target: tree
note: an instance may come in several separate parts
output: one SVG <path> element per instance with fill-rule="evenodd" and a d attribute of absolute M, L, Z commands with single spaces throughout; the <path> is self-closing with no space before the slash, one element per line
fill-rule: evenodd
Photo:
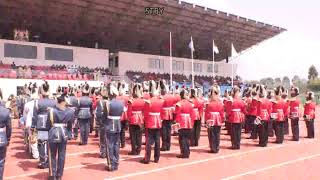
<path fill-rule="evenodd" d="M 309 82 L 305 79 L 299 79 L 294 85 L 298 87 L 300 91 L 300 94 L 302 94 L 306 92 L 307 92 L 308 88 L 307 89 L 308 83 Z"/>
<path fill-rule="evenodd" d="M 300 77 L 297 75 L 295 75 L 292 79 L 293 86 L 294 84 L 296 87 L 296 83 L 300 81 Z"/>
<path fill-rule="evenodd" d="M 265 85 L 269 88 L 274 88 L 274 82 L 273 78 L 269 77 L 267 78 L 266 79 L 266 84 Z"/>
<path fill-rule="evenodd" d="M 274 83 L 275 86 L 280 86 L 281 84 L 282 83 L 280 78 L 275 78 Z"/>
<path fill-rule="evenodd" d="M 266 85 L 267 81 L 267 78 L 263 78 L 260 80 L 260 84 L 265 85 Z"/>
<path fill-rule="evenodd" d="M 283 76 L 282 85 L 287 89 L 291 88 L 290 87 L 290 80 L 286 75 L 284 78 Z"/>
<path fill-rule="evenodd" d="M 309 80 L 313 80 L 317 78 L 318 77 L 318 73 L 316 67 L 313 65 L 311 65 L 310 69 L 309 67 L 308 78 Z"/>
<path fill-rule="evenodd" d="M 313 91 L 320 91 L 320 79 L 317 78 L 317 79 L 310 80 L 308 84 L 308 88 L 312 90 Z"/>

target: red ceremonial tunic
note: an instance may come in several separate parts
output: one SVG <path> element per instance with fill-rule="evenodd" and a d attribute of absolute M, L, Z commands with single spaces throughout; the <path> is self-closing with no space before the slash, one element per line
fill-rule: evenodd
<path fill-rule="evenodd" d="M 176 119 L 177 123 L 179 123 L 181 129 L 192 129 L 194 123 L 192 118 L 193 112 L 193 104 L 188 100 L 184 99 L 180 101 L 176 104 L 176 110 L 175 108 L 176 115 Z"/>
<path fill-rule="evenodd" d="M 296 98 L 293 98 L 293 99 L 289 101 L 289 106 L 290 118 L 293 119 L 298 118 L 300 117 L 299 108 L 300 104 L 300 100 Z"/>
<path fill-rule="evenodd" d="M 175 96 L 170 94 L 167 94 L 163 96 L 164 103 L 161 113 L 161 119 L 164 120 L 173 120 L 173 113 L 175 108 L 174 107 L 176 103 L 176 98 Z"/>
<path fill-rule="evenodd" d="M 92 108 L 95 109 L 96 109 L 97 103 L 97 99 L 96 95 L 92 95 L 90 98 L 92 101 Z"/>
<path fill-rule="evenodd" d="M 164 100 L 159 98 L 160 97 L 153 97 L 151 98 L 145 102 L 144 107 L 144 115 L 146 128 L 153 129 L 159 129 L 162 127 L 161 116 L 160 116 L 162 108 L 163 108 Z"/>
<path fill-rule="evenodd" d="M 220 101 L 211 101 L 206 105 L 205 112 L 205 120 L 207 125 L 210 126 L 222 126 L 224 121 L 224 106 L 222 102 Z"/>
<path fill-rule="evenodd" d="M 191 117 L 193 121 L 198 120 L 202 119 L 201 118 L 201 116 L 203 112 L 203 106 L 204 106 L 201 101 L 197 98 L 192 98 L 191 101 L 193 104 L 193 112 L 192 117 Z"/>
<path fill-rule="evenodd" d="M 124 120 L 128 120 L 127 112 L 128 104 L 129 96 L 125 95 L 120 95 L 122 96 L 119 96 L 115 99 L 122 101 L 124 104 L 124 111 L 122 115 L 120 120 L 122 121 Z"/>
<path fill-rule="evenodd" d="M 272 109 L 272 113 L 270 114 L 271 118 L 276 120 L 277 121 L 284 121 L 285 119 L 286 106 L 286 102 L 282 99 L 281 99 L 277 101 L 273 101 L 272 104 L 273 102 Z"/>
<path fill-rule="evenodd" d="M 257 115 L 261 120 L 265 121 L 269 121 L 270 119 L 270 115 L 272 111 L 272 104 L 270 100 L 269 102 L 269 100 L 265 98 L 260 98 L 262 99 L 259 99 L 257 106 Z"/>
<path fill-rule="evenodd" d="M 289 104 L 290 104 L 289 100 L 285 99 L 287 100 L 284 100 L 284 115 L 287 119 L 288 118 L 290 111 Z"/>
<path fill-rule="evenodd" d="M 226 111 L 228 112 L 228 121 L 231 123 L 242 123 L 244 120 L 245 119 L 244 116 L 245 115 L 247 111 L 246 110 L 245 102 L 240 99 L 233 99 L 233 101 L 227 101 Z"/>
<path fill-rule="evenodd" d="M 247 98 L 246 101 L 247 105 L 247 109 L 248 115 L 255 116 L 257 116 L 257 112 L 258 100 L 255 98 Z"/>
<path fill-rule="evenodd" d="M 141 98 L 136 98 L 128 101 L 128 109 L 127 113 L 130 125 L 143 125 L 144 121 L 143 111 L 144 109 L 145 101 Z"/>
<path fill-rule="evenodd" d="M 315 102 L 311 101 L 307 101 L 304 106 L 304 115 L 305 115 L 307 120 L 310 120 L 315 119 L 315 109 L 316 105 Z"/>

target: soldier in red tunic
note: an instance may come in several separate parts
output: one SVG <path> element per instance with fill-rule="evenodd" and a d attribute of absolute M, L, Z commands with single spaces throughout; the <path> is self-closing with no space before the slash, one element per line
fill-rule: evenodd
<path fill-rule="evenodd" d="M 256 91 L 256 89 L 253 89 L 251 93 L 252 96 L 251 103 L 250 102 L 248 113 L 251 117 L 252 118 L 250 122 L 252 124 L 250 124 L 252 131 L 251 129 L 251 134 L 250 139 L 257 139 L 258 135 L 258 126 L 254 123 L 256 119 L 257 115 L 258 96 L 256 95 L 258 95 Z"/>
<path fill-rule="evenodd" d="M 224 104 L 225 114 L 225 128 L 227 131 L 227 135 L 230 135 L 231 133 L 230 122 L 229 124 L 228 118 L 230 114 L 229 109 L 227 107 L 228 102 L 231 101 L 230 91 L 226 90 L 224 93 L 223 104 Z"/>
<path fill-rule="evenodd" d="M 273 137 L 274 135 L 274 130 L 273 126 L 274 122 L 272 120 L 271 122 L 271 117 L 270 115 L 270 120 L 268 126 L 268 137 Z M 274 97 L 274 91 L 270 90 L 268 90 L 267 93 L 267 98 L 271 103 L 271 105 Z"/>
<path fill-rule="evenodd" d="M 279 86 L 274 90 L 275 96 L 275 100 L 271 103 L 273 103 L 272 109 L 272 113 L 270 115 L 272 120 L 273 120 L 276 138 L 276 140 L 275 142 L 279 144 L 282 144 L 284 139 L 284 127 L 285 115 L 284 113 L 286 109 L 285 109 L 286 107 L 285 102 L 281 97 L 282 94 L 285 90 L 283 86 Z"/>
<path fill-rule="evenodd" d="M 252 101 L 251 93 L 252 89 L 253 88 L 249 87 L 245 89 L 243 93 L 244 97 L 243 99 L 245 103 L 247 111 L 248 110 L 249 110 L 250 105 Z M 251 132 L 252 130 L 252 118 L 250 114 L 247 114 L 245 117 L 244 127 L 245 131 L 246 134 Z"/>
<path fill-rule="evenodd" d="M 315 113 L 315 109 L 316 105 L 314 101 L 313 103 L 314 95 L 314 93 L 309 91 L 308 93 L 307 91 L 306 102 L 304 106 L 304 118 L 306 123 L 307 131 L 307 138 L 314 138 L 314 125 Z"/>
<path fill-rule="evenodd" d="M 161 111 L 163 107 L 164 101 L 164 100 L 159 97 L 159 91 L 156 87 L 156 83 L 152 80 L 149 85 L 149 90 L 151 98 L 145 102 L 144 109 L 145 126 L 146 130 L 146 148 L 145 157 L 139 162 L 146 164 L 150 162 L 151 151 L 151 147 L 154 143 L 155 145 L 154 152 L 154 162 L 157 163 L 159 162 L 160 154 L 160 133 L 162 125 L 161 118 Z"/>
<path fill-rule="evenodd" d="M 227 112 L 229 112 L 229 115 L 228 120 L 230 124 L 231 128 L 231 137 L 232 145 L 231 149 L 240 149 L 241 133 L 241 125 L 244 121 L 244 115 L 246 114 L 246 110 L 245 103 L 241 100 L 240 95 L 240 88 L 236 86 L 232 88 L 232 97 L 233 97 L 232 101 L 228 101 L 226 105 Z"/>
<path fill-rule="evenodd" d="M 257 89 L 257 93 L 259 94 L 259 98 L 257 106 L 257 120 L 259 135 L 259 146 L 264 147 L 266 147 L 268 142 L 268 129 L 270 121 L 270 114 L 272 110 L 272 104 L 270 100 L 265 98 L 266 94 L 266 90 L 264 86 L 260 85 Z"/>
<path fill-rule="evenodd" d="M 258 99 L 256 89 L 256 85 L 255 85 L 247 91 L 245 101 L 248 114 L 246 115 L 245 128 L 245 133 L 251 133 L 250 138 L 251 139 L 257 139 L 257 125 L 254 123 L 257 116 L 257 109 Z"/>
<path fill-rule="evenodd" d="M 196 89 L 191 89 L 190 94 L 190 100 L 193 104 L 193 114 L 191 118 L 194 123 L 194 124 L 191 135 L 191 140 L 190 145 L 193 146 L 198 146 L 199 138 L 200 140 L 201 123 L 201 119 L 203 111 L 203 103 L 199 100 L 197 96 L 197 92 Z"/>
<path fill-rule="evenodd" d="M 125 146 L 125 132 L 128 128 L 128 121 L 127 110 L 129 97 L 125 92 L 125 88 L 126 84 L 123 82 L 119 82 L 118 85 L 119 96 L 115 99 L 120 100 L 124 103 L 124 111 L 121 117 L 121 129 L 120 136 L 121 148 L 124 148 Z"/>
<path fill-rule="evenodd" d="M 175 108 L 176 114 L 176 118 L 177 124 L 178 122 L 180 126 L 179 133 L 179 143 L 181 152 L 182 153 L 176 157 L 181 158 L 189 158 L 190 154 L 190 141 L 192 128 L 194 123 L 192 119 L 193 111 L 193 104 L 187 99 L 188 95 L 187 91 L 183 89 L 180 93 L 181 99 L 176 105 L 176 110 Z"/>
<path fill-rule="evenodd" d="M 129 131 L 131 143 L 131 148 L 132 146 L 131 152 L 127 153 L 130 155 L 139 155 L 141 150 L 142 136 L 142 127 L 144 123 L 143 111 L 145 102 L 142 97 L 142 86 L 139 84 L 134 84 L 132 91 L 132 97 L 133 98 L 128 101 L 128 112 L 127 112 L 129 120 Z"/>
<path fill-rule="evenodd" d="M 208 136 L 210 149 L 210 153 L 218 153 L 219 151 L 220 137 L 221 126 L 223 125 L 224 119 L 224 107 L 222 102 L 220 99 L 220 91 L 219 86 L 215 85 L 214 85 L 210 91 L 209 100 L 210 101 L 206 104 L 205 113 L 205 119 L 208 130 Z"/>
<path fill-rule="evenodd" d="M 176 103 L 176 98 L 173 94 L 169 94 L 167 86 L 164 80 L 160 82 L 161 94 L 164 101 L 164 104 L 161 112 L 162 126 L 162 144 L 161 151 L 168 151 L 170 150 L 171 142 L 171 129 L 172 123 L 174 119 L 173 118 L 174 107 L 177 102 Z"/>
<path fill-rule="evenodd" d="M 288 90 L 284 90 L 286 91 L 282 93 L 281 97 L 284 101 L 285 102 L 284 113 L 285 118 L 284 123 L 284 135 L 288 135 L 289 133 L 289 120 L 288 122 L 289 114 L 289 104 L 290 102 L 287 97 L 288 97 Z"/>
<path fill-rule="evenodd" d="M 289 108 L 291 123 L 291 128 L 294 142 L 295 141 L 299 141 L 299 116 L 300 118 L 299 112 L 300 100 L 298 97 L 299 93 L 299 89 L 296 87 L 292 87 L 290 92 L 291 98 L 289 102 Z"/>
<path fill-rule="evenodd" d="M 178 130 L 179 126 L 176 122 L 175 120 L 176 114 L 174 110 L 173 114 L 173 118 L 174 120 L 172 124 L 172 136 L 178 136 Z M 181 100 L 180 95 L 180 90 L 178 86 L 176 86 L 174 93 L 175 101 L 176 103 L 180 101 Z"/>

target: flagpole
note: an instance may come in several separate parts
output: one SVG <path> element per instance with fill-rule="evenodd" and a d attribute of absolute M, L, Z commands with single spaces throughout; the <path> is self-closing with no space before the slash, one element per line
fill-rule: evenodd
<path fill-rule="evenodd" d="M 232 73 L 231 73 L 232 87 L 234 86 L 234 81 L 233 83 L 234 76 L 233 78 L 234 74 L 234 71 L 233 62 L 231 62 L 231 67 L 232 65 L 231 69 Z"/>
<path fill-rule="evenodd" d="M 193 55 L 193 51 L 191 50 L 192 66 L 192 88 L 195 88 L 194 83 L 194 62 Z"/>
<path fill-rule="evenodd" d="M 172 76 L 173 71 L 172 62 L 173 64 L 172 59 L 172 34 L 170 31 L 170 86 L 172 89 L 173 85 L 173 74 Z"/>
<path fill-rule="evenodd" d="M 213 79 L 215 76 L 214 67 L 215 63 L 214 59 L 215 60 L 214 56 L 215 57 L 214 53 L 215 53 L 214 47 L 215 49 L 214 45 L 215 47 L 214 40 L 213 41 L 213 49 L 212 47 L 213 53 L 212 51 L 213 55 L 212 53 L 213 57 L 212 68 L 213 73 L 212 71 L 213 75 Z"/>
<path fill-rule="evenodd" d="M 193 54 L 194 48 L 193 50 L 194 47 L 192 37 L 191 38 L 192 46 L 191 50 L 191 54 L 192 62 L 191 61 L 192 65 L 192 88 L 196 88 L 195 87 L 194 84 L 195 86 L 194 81 L 194 59 Z"/>

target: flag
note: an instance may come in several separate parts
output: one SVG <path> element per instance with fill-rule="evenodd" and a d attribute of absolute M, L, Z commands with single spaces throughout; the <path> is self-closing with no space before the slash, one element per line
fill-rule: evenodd
<path fill-rule="evenodd" d="M 217 54 L 219 53 L 219 50 L 217 46 L 215 44 L 213 39 L 213 52 Z"/>
<path fill-rule="evenodd" d="M 189 47 L 193 53 L 194 49 L 195 51 L 194 46 L 192 36 L 191 35 L 191 40 L 189 44 Z"/>
<path fill-rule="evenodd" d="M 231 49 L 231 57 L 236 57 L 238 54 L 234 47 L 233 43 L 230 45 L 232 46 Z"/>

